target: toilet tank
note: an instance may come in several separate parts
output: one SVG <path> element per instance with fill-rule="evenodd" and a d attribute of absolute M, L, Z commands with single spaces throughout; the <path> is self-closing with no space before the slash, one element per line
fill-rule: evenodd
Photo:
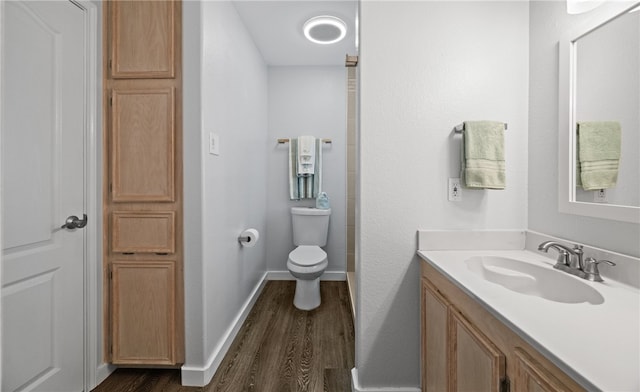
<path fill-rule="evenodd" d="M 329 217 L 331 213 L 331 209 L 322 209 L 302 207 L 294 207 L 291 209 L 293 230 L 293 241 L 296 246 L 305 245 L 314 245 L 322 247 L 326 245 L 329 223 Z"/>

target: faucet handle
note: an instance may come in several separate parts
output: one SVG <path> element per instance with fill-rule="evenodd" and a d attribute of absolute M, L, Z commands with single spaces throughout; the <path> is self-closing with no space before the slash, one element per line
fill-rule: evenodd
<path fill-rule="evenodd" d="M 586 274 L 585 279 L 592 281 L 601 282 L 603 281 L 599 273 L 598 264 L 603 263 L 607 264 L 611 266 L 615 266 L 616 264 L 608 260 L 597 260 L 591 257 L 587 257 L 584 262 L 584 273 Z"/>

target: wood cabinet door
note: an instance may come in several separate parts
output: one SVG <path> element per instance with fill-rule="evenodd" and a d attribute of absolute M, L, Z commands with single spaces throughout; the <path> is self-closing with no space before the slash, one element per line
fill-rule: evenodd
<path fill-rule="evenodd" d="M 505 357 L 494 344 L 464 318 L 454 307 L 449 306 L 449 354 L 450 386 L 449 391 L 455 392 L 459 391 L 480 392 L 500 392 L 501 384 L 505 377 Z"/>
<path fill-rule="evenodd" d="M 514 383 L 514 390 L 517 392 L 553 392 L 572 391 L 563 384 L 549 371 L 541 365 L 525 351 L 520 348 L 516 348 L 515 353 L 515 359 L 516 373 Z"/>
<path fill-rule="evenodd" d="M 175 93 L 173 87 L 163 89 L 133 90 L 112 89 L 111 118 L 111 197 L 114 202 L 171 202 L 175 200 Z"/>
<path fill-rule="evenodd" d="M 110 17 L 111 61 L 110 65 L 111 77 L 115 79 L 126 78 L 174 78 L 176 73 L 175 69 L 176 43 L 176 23 L 177 3 L 171 0 L 159 1 L 110 1 Z"/>
<path fill-rule="evenodd" d="M 427 392 L 438 392 L 447 391 L 448 367 L 447 359 L 448 355 L 447 345 L 448 325 L 448 303 L 426 279 L 422 279 L 421 292 L 421 301 L 422 305 L 421 318 L 422 337 L 421 348 L 422 391 Z"/>
<path fill-rule="evenodd" d="M 176 214 L 172 211 L 116 211 L 112 213 L 111 226 L 111 251 L 115 253 L 145 253 L 168 254 L 175 253 L 175 221 Z"/>
<path fill-rule="evenodd" d="M 175 261 L 113 261 L 111 265 L 111 336 L 112 352 L 111 363 L 118 365 L 176 365 L 176 294 Z"/>

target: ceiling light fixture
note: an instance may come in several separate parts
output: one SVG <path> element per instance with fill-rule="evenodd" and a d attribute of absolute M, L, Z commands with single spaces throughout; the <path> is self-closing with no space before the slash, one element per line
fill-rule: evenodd
<path fill-rule="evenodd" d="M 567 0 L 567 14 L 581 14 L 592 10 L 596 8 L 606 1 L 604 0 Z"/>
<path fill-rule="evenodd" d="M 320 16 L 312 17 L 304 23 L 303 29 L 305 37 L 312 42 L 319 44 L 332 44 L 341 41 L 346 35 L 347 28 L 345 22 L 338 17 L 324 15 L 326 16 Z"/>

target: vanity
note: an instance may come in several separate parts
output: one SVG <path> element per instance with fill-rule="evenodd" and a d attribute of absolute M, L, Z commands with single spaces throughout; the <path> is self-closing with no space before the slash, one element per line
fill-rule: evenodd
<path fill-rule="evenodd" d="M 604 282 L 592 282 L 553 268 L 557 254 L 538 252 L 537 246 L 543 236 L 529 232 L 430 232 L 420 231 L 418 255 L 421 259 L 421 369 L 423 391 L 455 391 L 459 390 L 490 391 L 640 391 L 640 292 L 637 287 L 610 279 L 605 272 L 615 267 L 602 267 Z M 623 268 L 640 264 L 640 259 L 612 253 L 611 257 Z M 585 247 L 585 255 L 602 255 L 602 251 Z"/>

